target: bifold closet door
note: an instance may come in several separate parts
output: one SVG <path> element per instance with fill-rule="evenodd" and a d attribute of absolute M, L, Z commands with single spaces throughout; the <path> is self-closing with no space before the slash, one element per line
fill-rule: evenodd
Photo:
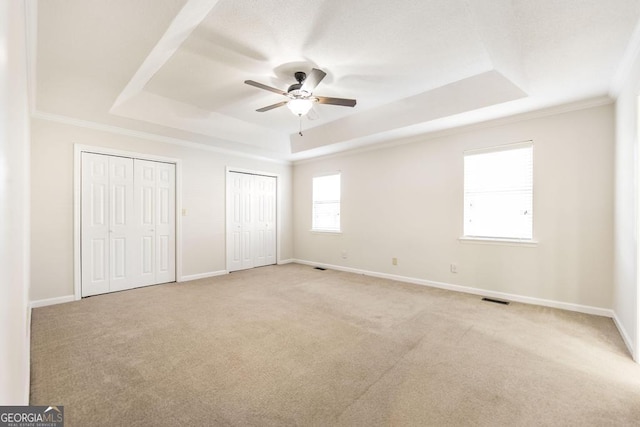
<path fill-rule="evenodd" d="M 119 289 L 127 289 L 136 282 L 132 272 L 132 257 L 135 237 L 132 232 L 133 224 L 133 159 L 88 153 L 82 153 L 82 184 L 81 219 L 82 295 L 87 296 L 104 293 Z"/>
<path fill-rule="evenodd" d="M 254 252 L 254 267 L 275 264 L 276 262 L 276 178 L 256 175 L 254 178 L 253 196 L 254 200 L 254 211 L 255 215 L 254 222 Z"/>
<path fill-rule="evenodd" d="M 81 265 L 82 297 L 160 283 L 175 281 L 175 165 L 92 153 L 82 153 L 81 200 Z"/>
<path fill-rule="evenodd" d="M 229 172 L 227 185 L 228 197 L 227 213 L 228 217 L 227 244 L 228 270 L 234 271 L 272 264 L 276 264 L 276 177 Z"/>
<path fill-rule="evenodd" d="M 81 210 L 82 215 L 81 250 L 82 270 L 81 268 L 82 296 L 94 295 L 109 291 L 109 276 L 108 272 L 109 264 L 108 245 L 109 233 L 108 215 L 109 203 L 109 159 L 105 156 L 100 156 L 86 153 L 82 153 L 82 187 Z"/>
<path fill-rule="evenodd" d="M 135 274 L 137 278 L 137 286 L 143 286 L 153 284 L 175 281 L 175 165 L 171 164 L 135 159 L 134 164 L 134 208 L 136 215 L 135 222 L 138 256 L 135 256 Z"/>

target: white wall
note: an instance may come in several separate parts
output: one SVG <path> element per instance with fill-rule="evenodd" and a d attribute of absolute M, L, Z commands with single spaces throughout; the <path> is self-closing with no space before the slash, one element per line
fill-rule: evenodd
<path fill-rule="evenodd" d="M 0 405 L 28 405 L 29 391 L 29 339 L 28 318 L 29 278 L 29 118 L 26 74 L 25 41 L 25 18 L 24 3 L 20 1 L 0 1 Z"/>
<path fill-rule="evenodd" d="M 633 350 L 635 360 L 640 362 L 639 298 L 638 289 L 638 204 L 640 200 L 638 196 L 638 122 L 639 118 L 638 97 L 640 90 L 640 58 L 638 56 L 618 96 L 616 104 L 615 197 L 615 220 L 614 309 L 619 327 L 628 344 Z"/>
<path fill-rule="evenodd" d="M 462 132 L 383 149 L 356 152 L 296 163 L 294 167 L 294 243 L 296 259 L 518 295 L 604 309 L 612 309 L 613 237 L 613 183 L 614 115 L 613 104 L 489 127 L 470 128 Z M 463 154 L 465 150 L 516 142 L 534 140 L 534 236 L 539 242 L 538 247 L 520 247 L 459 242 L 463 223 Z M 342 235 L 311 233 L 311 184 L 313 175 L 338 170 L 342 172 Z M 458 274 L 450 273 L 450 263 L 458 264 Z M 398 266 L 392 266 L 391 257 L 398 257 Z M 347 260 L 341 257 L 342 251 L 347 251 Z"/>
<path fill-rule="evenodd" d="M 258 160 L 129 136 L 35 118 L 32 122 L 32 289 L 32 301 L 72 295 L 74 291 L 73 234 L 73 197 L 74 143 L 182 159 L 182 207 L 187 210 L 187 216 L 182 216 L 183 277 L 226 270 L 225 251 L 225 174 L 226 166 L 280 174 L 282 184 L 281 237 L 281 260 L 289 259 L 293 256 L 291 224 L 291 165 Z"/>

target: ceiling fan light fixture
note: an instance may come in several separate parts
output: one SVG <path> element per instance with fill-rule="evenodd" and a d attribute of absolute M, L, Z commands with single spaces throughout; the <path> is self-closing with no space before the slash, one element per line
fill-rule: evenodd
<path fill-rule="evenodd" d="M 297 98 L 295 99 L 291 99 L 287 104 L 287 106 L 291 112 L 295 115 L 300 117 L 306 115 L 312 107 L 313 101 L 308 98 Z"/>
<path fill-rule="evenodd" d="M 289 86 L 287 92 L 252 80 L 245 80 L 244 83 L 254 87 L 276 93 L 285 96 L 289 100 L 280 102 L 255 110 L 262 113 L 287 105 L 289 109 L 292 113 L 300 118 L 308 113 L 311 109 L 314 103 L 325 104 L 349 107 L 353 107 L 357 104 L 355 99 L 349 99 L 319 96 L 313 95 L 315 89 L 322 80 L 326 76 L 325 72 L 319 69 L 313 68 L 309 75 L 298 70 L 294 75 L 298 83 Z"/>

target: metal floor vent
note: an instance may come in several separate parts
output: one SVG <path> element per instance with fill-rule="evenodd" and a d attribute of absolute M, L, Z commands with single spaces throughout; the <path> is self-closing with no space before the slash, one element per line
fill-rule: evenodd
<path fill-rule="evenodd" d="M 327 268 L 319 267 L 314 267 L 314 269 L 321 270 L 321 271 L 325 271 L 326 269 Z"/>
<path fill-rule="evenodd" d="M 482 301 L 485 301 L 500 304 L 505 305 L 509 305 L 509 303 L 510 302 L 506 301 L 495 299 L 484 297 L 483 296 Z"/>

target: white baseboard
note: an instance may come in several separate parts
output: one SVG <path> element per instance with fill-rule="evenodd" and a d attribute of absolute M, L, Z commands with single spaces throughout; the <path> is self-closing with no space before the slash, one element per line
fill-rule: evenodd
<path fill-rule="evenodd" d="M 212 277 L 218 276 L 225 275 L 229 273 L 227 270 L 219 270 L 221 271 L 216 271 L 212 272 L 202 273 L 191 275 L 183 275 L 178 282 L 183 282 Z"/>
<path fill-rule="evenodd" d="M 37 300 L 31 301 L 29 305 L 30 308 L 35 308 L 64 303 L 75 301 L 75 295 L 68 295 L 66 296 L 59 297 Z"/>
<path fill-rule="evenodd" d="M 279 265 L 281 265 L 293 263 L 296 261 L 293 259 L 287 259 L 285 260 L 281 260 L 276 263 Z"/>
<path fill-rule="evenodd" d="M 618 330 L 629 352 L 633 358 L 636 362 L 640 363 L 640 355 L 636 355 L 633 347 L 632 342 L 627 332 L 622 323 L 614 311 L 612 316 L 614 323 Z"/>
<path fill-rule="evenodd" d="M 614 312 L 610 309 L 576 304 L 519 295 L 476 288 L 403 276 L 334 265 L 321 263 L 297 259 L 293 259 L 294 262 L 301 264 L 348 272 L 398 281 L 448 290 L 478 295 L 518 302 L 528 304 L 543 306 L 596 315 L 613 318 Z"/>

